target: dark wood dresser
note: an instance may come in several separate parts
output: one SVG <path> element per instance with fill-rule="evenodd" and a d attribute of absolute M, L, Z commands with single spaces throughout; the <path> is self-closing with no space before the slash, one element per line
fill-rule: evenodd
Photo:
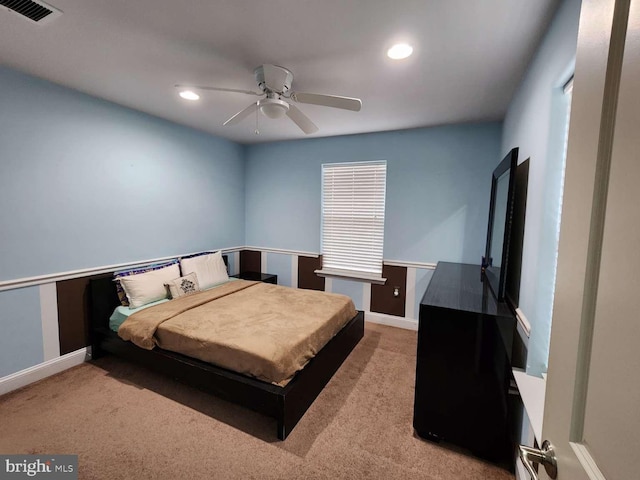
<path fill-rule="evenodd" d="M 512 464 L 513 452 L 509 423 L 509 390 L 511 375 L 511 352 L 515 326 L 515 317 L 505 303 L 497 301 L 486 283 L 481 280 L 481 270 L 479 265 L 439 262 L 420 305 L 414 413 L 414 427 L 418 435 L 426 439 L 449 442 L 469 450 L 474 454 L 495 462 Z"/>

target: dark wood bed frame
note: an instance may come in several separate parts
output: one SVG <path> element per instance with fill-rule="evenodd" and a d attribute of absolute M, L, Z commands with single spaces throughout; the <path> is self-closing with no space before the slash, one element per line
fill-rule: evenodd
<path fill-rule="evenodd" d="M 90 283 L 91 341 L 93 360 L 107 353 L 112 354 L 170 376 L 187 384 L 214 394 L 219 397 L 275 418 L 277 422 L 277 437 L 281 440 L 285 439 L 353 349 L 364 335 L 364 314 L 361 310 L 285 387 L 280 387 L 176 353 L 161 349 L 145 350 L 121 339 L 108 327 L 109 317 L 119 302 L 111 275 L 103 278 L 92 279 Z"/>

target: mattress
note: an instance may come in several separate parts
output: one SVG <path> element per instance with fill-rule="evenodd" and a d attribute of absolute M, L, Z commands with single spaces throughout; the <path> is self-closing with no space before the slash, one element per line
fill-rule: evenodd
<path fill-rule="evenodd" d="M 166 302 L 132 314 L 119 328 L 118 334 L 121 338 L 132 341 L 142 348 L 152 349 L 156 346 L 208 362 L 282 387 L 319 352 L 356 314 L 352 300 L 347 296 L 310 290 L 298 289 L 263 283 L 239 280 L 214 289 Z"/>

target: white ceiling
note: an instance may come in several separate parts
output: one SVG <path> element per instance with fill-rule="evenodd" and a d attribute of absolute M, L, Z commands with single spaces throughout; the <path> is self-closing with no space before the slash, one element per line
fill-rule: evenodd
<path fill-rule="evenodd" d="M 313 137 L 411 128 L 444 124 L 502 119 L 512 96 L 543 33 L 558 4 L 558 0 L 173 0 L 48 0 L 64 14 L 41 26 L 0 7 L 0 64 L 127 106 L 242 143 L 250 143 L 307 137 L 287 118 L 272 120 L 259 116 L 260 135 L 254 134 L 256 118 L 252 116 L 235 126 L 222 127 L 222 122 L 258 98 L 237 93 L 203 92 L 199 102 L 189 102 L 178 97 L 174 84 L 191 84 L 257 90 L 252 69 L 263 63 L 279 64 L 294 72 L 293 91 L 360 97 L 364 105 L 359 113 L 325 107 L 297 104 L 321 129 Z M 392 61 L 385 56 L 386 49 L 400 39 L 414 44 L 414 56 L 402 61 Z"/>

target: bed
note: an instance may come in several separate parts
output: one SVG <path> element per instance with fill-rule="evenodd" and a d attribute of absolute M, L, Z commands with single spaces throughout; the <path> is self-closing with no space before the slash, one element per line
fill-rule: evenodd
<path fill-rule="evenodd" d="M 157 346 L 151 349 L 145 349 L 121 338 L 116 332 L 109 328 L 109 318 L 120 303 L 112 276 L 92 280 L 90 284 L 92 357 L 96 359 L 105 354 L 109 353 L 168 375 L 185 383 L 209 392 L 227 400 L 275 418 L 277 422 L 277 437 L 283 441 L 295 426 L 364 334 L 364 314 L 360 310 L 351 318 L 346 320 L 346 324 L 294 375 L 285 379 L 278 377 L 255 378 L 261 376 L 239 373 L 228 368 Z M 245 295 L 253 289 L 269 290 L 261 284 L 244 290 Z M 246 282 L 252 284 L 259 282 Z"/>

